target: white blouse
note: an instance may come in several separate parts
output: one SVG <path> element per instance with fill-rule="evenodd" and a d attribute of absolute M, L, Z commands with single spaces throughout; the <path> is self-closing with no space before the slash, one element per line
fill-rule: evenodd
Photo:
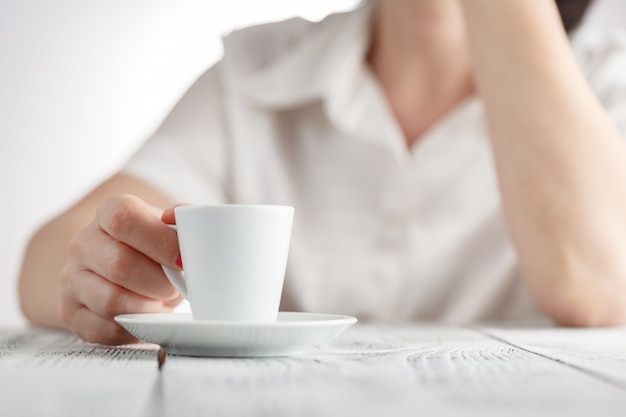
<path fill-rule="evenodd" d="M 497 322 L 535 323 L 547 320 L 532 301 L 518 269 L 517 260 L 504 223 L 482 104 L 477 97 L 465 100 L 408 148 L 383 94 L 365 63 L 371 7 L 363 6 L 353 11 L 332 15 L 317 23 L 296 19 L 240 30 L 226 37 L 224 59 L 204 73 L 178 103 L 159 129 L 127 164 L 123 172 L 139 177 L 160 189 L 174 201 L 194 203 L 249 203 L 286 204 L 295 206 L 294 228 L 281 310 L 328 312 L 354 315 L 363 320 L 433 320 L 457 322 Z M 606 41 L 582 29 L 571 41 L 584 73 L 622 132 L 626 132 L 626 40 L 622 34 Z"/>

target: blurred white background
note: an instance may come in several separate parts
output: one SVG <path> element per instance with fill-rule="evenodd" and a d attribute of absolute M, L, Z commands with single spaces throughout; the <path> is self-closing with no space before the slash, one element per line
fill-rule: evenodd
<path fill-rule="evenodd" d="M 15 287 L 23 250 L 30 234 L 46 220 L 72 203 L 92 187 L 117 170 L 122 163 L 156 127 L 174 103 L 200 72 L 220 57 L 221 51 L 220 36 L 235 28 L 297 16 L 318 20 L 328 13 L 352 8 L 360 0 L 99 0 L 1 0 L 0 5 L 0 139 L 3 145 L 0 154 L 0 217 L 5 223 L 0 241 L 0 325 L 15 325 L 23 322 L 18 306 Z M 598 0 L 588 17 L 588 23 L 604 31 L 626 26 L 626 3 L 622 0 Z"/>

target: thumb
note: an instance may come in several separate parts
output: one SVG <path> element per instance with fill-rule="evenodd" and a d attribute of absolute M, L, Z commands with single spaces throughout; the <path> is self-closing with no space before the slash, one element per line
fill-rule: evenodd
<path fill-rule="evenodd" d="M 175 218 L 175 214 L 174 209 L 179 206 L 187 206 L 191 204 L 185 203 L 178 203 L 164 210 L 161 216 L 161 219 L 164 223 L 169 224 L 174 224 L 176 223 Z"/>

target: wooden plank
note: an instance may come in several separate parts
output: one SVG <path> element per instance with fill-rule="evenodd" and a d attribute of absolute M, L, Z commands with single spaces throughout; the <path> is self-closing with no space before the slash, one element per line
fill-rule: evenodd
<path fill-rule="evenodd" d="M 147 414 L 161 410 L 168 416 L 183 404 L 186 413 L 193 414 L 208 409 L 217 415 L 245 416 L 250 415 L 297 416 L 321 415 L 398 416 L 423 414 L 431 416 L 516 415 L 550 416 L 559 415 L 582 416 L 597 412 L 604 416 L 623 415 L 626 398 L 621 390 L 569 367 L 494 339 L 474 330 L 459 327 L 423 326 L 382 327 L 358 325 L 345 333 L 341 338 L 306 356 L 291 358 L 260 360 L 169 358 L 163 370 L 163 378 L 155 384 L 154 406 Z M 172 397 L 181 400 L 175 404 L 168 402 Z M 235 398 L 246 398 L 244 403 Z"/>
<path fill-rule="evenodd" d="M 0 414 L 5 415 L 174 416 L 349 416 L 529 416 L 582 415 L 621 416 L 626 408 L 626 396 L 623 389 L 569 365 L 531 351 L 524 346 L 514 346 L 500 334 L 456 326 L 430 326 L 426 325 L 380 326 L 359 324 L 334 341 L 306 355 L 271 359 L 227 359 L 168 357 L 162 369 L 158 371 L 156 346 L 146 345 L 113 348 L 85 343 L 68 334 L 33 330 L 0 333 Z M 545 338 L 541 332 L 529 331 L 527 338 Z M 622 360 L 619 355 L 606 357 L 607 367 L 613 359 Z"/>
<path fill-rule="evenodd" d="M 485 327 L 479 329 L 491 336 L 528 351 L 533 352 L 590 374 L 626 390 L 626 327 L 606 328 L 553 328 L 531 329 L 512 329 L 492 327 Z"/>
<path fill-rule="evenodd" d="M 140 414 L 145 406 L 141 400 L 150 392 L 151 382 L 158 374 L 157 368 L 156 349 L 153 345 L 110 347 L 86 343 L 69 333 L 31 329 L 27 330 L 0 330 L 0 416 L 135 416 Z"/>

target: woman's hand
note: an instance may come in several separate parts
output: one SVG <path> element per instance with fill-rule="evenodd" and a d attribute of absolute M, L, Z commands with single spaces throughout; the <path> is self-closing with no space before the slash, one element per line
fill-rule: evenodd
<path fill-rule="evenodd" d="M 73 236 L 69 246 L 69 255 L 61 273 L 61 318 L 66 327 L 87 341 L 113 345 L 137 341 L 112 319 L 117 315 L 125 313 L 150 313 L 171 311 L 181 298 L 164 275 L 161 264 L 174 268 L 181 269 L 176 233 L 161 220 L 159 211 L 135 196 L 126 195 L 111 198 L 101 205 L 91 224 Z M 164 220 L 173 221 L 173 216 L 169 215 Z"/>

